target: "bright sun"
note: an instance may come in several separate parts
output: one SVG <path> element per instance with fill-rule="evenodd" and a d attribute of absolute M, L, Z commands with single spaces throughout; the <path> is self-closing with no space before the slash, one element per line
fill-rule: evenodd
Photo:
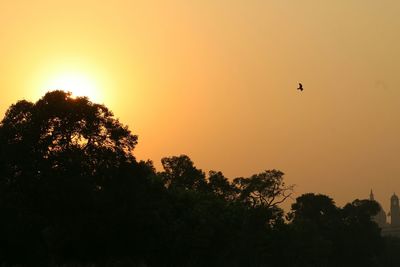
<path fill-rule="evenodd" d="M 55 76 L 51 79 L 49 81 L 45 86 L 46 91 L 60 90 L 67 91 L 71 92 L 73 96 L 77 97 L 80 96 L 87 96 L 91 101 L 98 102 L 101 98 L 100 93 L 96 84 L 92 78 L 91 80 L 88 76 L 78 73 L 68 72 L 70 73 L 63 73 Z"/>

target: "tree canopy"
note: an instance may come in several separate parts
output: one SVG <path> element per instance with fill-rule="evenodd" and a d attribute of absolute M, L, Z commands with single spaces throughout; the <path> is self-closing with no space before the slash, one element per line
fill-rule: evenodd
<path fill-rule="evenodd" d="M 398 247 L 400 242 L 395 239 L 384 240 L 380 235 L 380 230 L 371 218 L 379 209 L 378 203 L 366 200 L 355 200 L 339 208 L 329 196 L 310 193 L 298 197 L 287 216 L 279 205 L 293 196 L 293 186 L 285 184 L 283 172 L 275 169 L 267 170 L 245 177 L 229 179 L 219 170 L 204 171 L 198 168 L 187 154 L 161 158 L 162 170 L 156 171 L 151 160 L 137 161 L 133 152 L 139 138 L 119 121 L 106 106 L 94 103 L 83 97 L 74 97 L 62 90 L 48 93 L 35 103 L 22 100 L 10 106 L 0 124 L 0 229 L 0 266 L 69 266 L 130 266 L 378 266 L 381 262 L 393 264 L 400 261 L 391 247 Z"/>
<path fill-rule="evenodd" d="M 125 163 L 134 162 L 133 150 L 137 142 L 137 136 L 132 134 L 128 128 L 120 123 L 104 105 L 94 104 L 84 97 L 74 98 L 68 93 L 61 91 L 54 91 L 47 94 L 41 99 L 35 103 L 31 103 L 24 100 L 18 102 L 10 107 L 0 125 L 0 142 L 2 170 L 3 179 L 11 183 L 15 181 L 21 176 L 25 175 L 42 176 L 49 172 L 69 172 L 73 171 L 82 175 L 96 175 L 100 173 L 104 174 L 107 169 L 118 167 Z M 99 187 L 102 181 L 97 180 Z"/>

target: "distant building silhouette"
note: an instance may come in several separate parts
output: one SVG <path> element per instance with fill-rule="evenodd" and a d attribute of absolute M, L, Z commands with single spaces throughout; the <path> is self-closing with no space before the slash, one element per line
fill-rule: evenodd
<path fill-rule="evenodd" d="M 387 217 L 386 213 L 382 207 L 380 203 L 375 200 L 372 190 L 371 189 L 370 196 L 370 200 L 376 201 L 379 205 L 380 209 L 378 213 L 373 217 L 373 220 L 382 228 L 386 228 L 389 226 L 387 222 Z"/>
<path fill-rule="evenodd" d="M 399 199 L 398 197 L 394 192 L 390 199 L 390 210 L 388 214 L 387 215 L 379 202 L 375 200 L 372 190 L 371 189 L 370 196 L 370 200 L 374 200 L 375 201 L 379 204 L 380 210 L 373 218 L 373 219 L 378 225 L 382 230 L 382 235 L 389 235 L 396 236 L 400 237 L 400 210 Z M 388 223 L 387 217 L 390 217 L 390 223 Z"/>
<path fill-rule="evenodd" d="M 394 227 L 399 227 L 400 225 L 400 212 L 399 203 L 399 199 L 395 193 L 394 193 L 391 198 L 390 212 L 391 222 L 391 226 Z"/>

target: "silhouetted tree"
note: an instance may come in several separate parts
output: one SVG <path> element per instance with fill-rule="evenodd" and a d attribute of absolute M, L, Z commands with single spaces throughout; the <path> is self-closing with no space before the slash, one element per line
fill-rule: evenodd
<path fill-rule="evenodd" d="M 253 175 L 249 178 L 234 178 L 233 184 L 237 190 L 238 198 L 239 199 L 253 207 L 261 206 L 267 208 L 274 207 L 285 201 L 292 193 L 293 186 L 288 186 L 284 183 L 283 178 L 284 173 L 280 171 L 276 170 L 268 170 L 258 174 Z"/>
<path fill-rule="evenodd" d="M 136 161 L 133 151 L 137 143 L 137 136 L 117 120 L 105 106 L 93 103 L 83 97 L 74 98 L 68 93 L 54 90 L 35 103 L 22 100 L 10 107 L 0 125 L 0 266 L 59 266 L 70 261 L 79 265 L 110 266 L 383 266 L 398 266 L 398 258 L 395 254 L 400 242 L 392 238 L 381 239 L 379 227 L 370 219 L 380 208 L 375 201 L 356 200 L 340 209 L 329 196 L 310 193 L 298 197 L 285 221 L 283 210 L 278 206 L 292 195 L 293 186 L 284 184 L 282 171 L 270 170 L 245 178 L 241 177 L 230 181 L 220 172 L 210 171 L 207 177 L 186 155 L 162 158 L 163 171 L 157 173 L 151 161 Z"/>
<path fill-rule="evenodd" d="M 286 187 L 282 180 L 283 173 L 276 171 L 268 171 L 264 174 L 256 175 L 248 179 L 242 179 L 243 185 L 249 181 L 251 186 L 247 184 L 242 188 L 231 182 L 220 172 L 210 171 L 207 179 L 202 171 L 196 168 L 188 156 L 182 155 L 180 156 L 161 159 L 165 171 L 159 173 L 168 188 L 172 205 L 172 215 L 173 219 L 170 223 L 174 234 L 170 245 L 175 265 L 184 266 L 216 266 L 223 265 L 240 266 L 245 265 L 256 266 L 262 264 L 268 256 L 262 254 L 272 246 L 266 237 L 271 234 L 273 226 L 279 223 L 283 223 L 283 212 L 277 205 L 289 196 L 291 187 Z M 244 195 L 252 197 L 258 193 L 263 194 L 260 202 L 254 205 L 245 199 Z M 264 197 L 268 198 L 268 202 L 264 202 Z"/>
<path fill-rule="evenodd" d="M 378 257 L 382 252 L 384 245 L 380 229 L 376 223 L 371 218 L 378 213 L 380 209 L 379 205 L 377 202 L 369 200 L 359 200 L 357 199 L 352 202 L 345 205 L 342 209 L 343 232 L 341 238 L 341 242 L 337 250 L 341 258 L 349 259 L 347 261 L 353 265 L 374 266 L 378 265 Z M 338 231 L 337 236 L 341 233 Z"/>
<path fill-rule="evenodd" d="M 154 171 L 148 165 L 136 162 L 132 152 L 137 142 L 137 136 L 132 134 L 127 127 L 121 124 L 105 106 L 93 103 L 83 97 L 74 98 L 68 93 L 54 90 L 35 103 L 20 101 L 10 107 L 0 125 L 0 210 L 5 217 L 0 235 L 4 238 L 0 252 L 0 259 L 7 261 L 35 261 L 49 254 L 53 259 L 72 258 L 76 259 L 103 255 L 109 248 L 115 232 L 107 232 L 111 229 L 125 229 L 122 235 L 129 236 L 129 245 L 119 246 L 120 242 L 115 242 L 114 247 L 119 249 L 132 247 L 137 240 L 128 231 L 123 220 L 142 225 L 135 218 L 139 210 L 147 210 L 137 207 L 146 202 L 142 198 L 153 188 L 145 177 Z M 122 224 L 113 226 L 109 215 L 115 215 L 113 218 Z M 98 242 L 94 242 L 99 236 L 108 237 Z M 146 218 L 147 214 L 141 212 L 141 219 Z M 122 217 L 115 213 L 121 211 Z M 144 231 L 135 229 L 135 233 Z"/>
<path fill-rule="evenodd" d="M 291 234 L 290 239 L 292 239 L 290 250 L 293 251 L 293 258 L 292 263 L 296 262 L 301 266 L 376 266 L 383 246 L 379 228 L 375 222 L 371 219 L 379 210 L 379 206 L 376 202 L 367 200 L 356 200 L 351 203 L 347 204 L 342 208 L 337 207 L 334 202 L 330 197 L 319 194 L 307 193 L 297 198 L 288 217 L 291 221 L 290 228 Z"/>
<path fill-rule="evenodd" d="M 292 206 L 292 210 L 289 216 L 292 231 L 290 244 L 293 255 L 293 263 L 296 262 L 301 266 L 330 266 L 331 262 L 335 262 L 333 241 L 335 233 L 340 230 L 340 211 L 330 197 L 319 194 L 307 193 L 297 198 L 295 203 Z"/>
<path fill-rule="evenodd" d="M 328 196 L 319 194 L 307 193 L 297 198 L 295 203 L 292 206 L 292 211 L 291 218 L 293 223 L 313 223 L 319 226 L 329 223 L 333 220 L 339 218 L 339 209 L 335 205 L 334 201 Z"/>
<path fill-rule="evenodd" d="M 206 181 L 204 172 L 201 170 L 196 168 L 193 163 L 188 156 L 184 155 L 179 155 L 181 156 L 166 157 L 161 160 L 164 171 L 158 174 L 162 177 L 165 184 L 168 188 L 174 189 L 197 190 L 206 190 Z"/>
<path fill-rule="evenodd" d="M 211 191 L 212 192 L 217 195 L 226 199 L 227 200 L 233 200 L 235 196 L 235 188 L 223 174 L 222 172 L 213 171 L 209 171 L 208 180 L 208 186 Z"/>
<path fill-rule="evenodd" d="M 32 175 L 38 179 L 47 172 L 56 173 L 75 172 L 81 175 L 100 176 L 92 183 L 100 189 L 106 178 L 103 174 L 109 174 L 106 170 L 118 167 L 127 162 L 135 162 L 132 152 L 137 142 L 137 136 L 131 134 L 127 127 L 122 125 L 105 106 L 92 103 L 86 98 L 72 98 L 70 94 L 60 91 L 54 91 L 47 94 L 35 104 L 25 101 L 21 101 L 10 107 L 0 126 L 0 136 L 2 156 L 1 160 L 2 168 L 1 178 L 9 184 L 16 183 L 22 175 Z"/>

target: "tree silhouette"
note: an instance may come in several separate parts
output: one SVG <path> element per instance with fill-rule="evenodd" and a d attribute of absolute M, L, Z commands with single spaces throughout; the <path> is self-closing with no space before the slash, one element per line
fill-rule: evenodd
<path fill-rule="evenodd" d="M 70 94 L 60 91 L 54 91 L 47 94 L 35 104 L 25 101 L 21 101 L 10 107 L 0 126 L 0 136 L 2 156 L 1 160 L 2 166 L 2 178 L 10 183 L 17 182 L 20 176 L 26 174 L 41 177 L 47 172 L 69 172 L 73 171 L 82 175 L 93 176 L 113 167 L 117 167 L 124 163 L 135 161 L 132 152 L 137 142 L 137 136 L 131 134 L 127 127 L 122 125 L 105 106 L 92 103 L 86 98 L 72 98 Z M 103 182 L 100 178 L 93 182 L 100 188 Z"/>
<path fill-rule="evenodd" d="M 242 178 L 242 177 L 234 179 L 233 184 L 236 188 L 238 193 L 238 198 L 244 202 L 254 207 L 261 206 L 268 208 L 275 207 L 286 200 L 287 198 L 291 196 L 293 187 L 292 185 L 288 186 L 283 182 L 283 177 L 284 173 L 280 171 L 276 170 L 268 170 L 261 173 L 253 175 L 249 178 Z"/>
<path fill-rule="evenodd" d="M 359 264 L 366 266 L 373 264 L 377 265 L 377 260 L 382 251 L 384 245 L 380 229 L 378 226 L 371 218 L 379 212 L 380 208 L 379 204 L 377 202 L 369 200 L 361 200 L 357 199 L 352 202 L 345 205 L 342 209 L 343 231 L 341 238 L 340 249 L 337 250 L 341 253 L 341 258 L 348 258 L 350 263 L 354 265 Z"/>
<path fill-rule="evenodd" d="M 204 172 L 196 168 L 193 163 L 188 156 L 184 155 L 179 155 L 181 156 L 166 157 L 161 160 L 164 170 L 163 172 L 159 173 L 163 180 L 166 186 L 172 189 L 177 188 L 188 190 L 205 190 L 206 186 L 206 181 Z"/>
<path fill-rule="evenodd" d="M 235 196 L 235 188 L 223 174 L 222 172 L 218 171 L 210 171 L 208 177 L 208 186 L 211 191 L 212 192 L 217 195 L 227 200 L 234 200 Z"/>
<path fill-rule="evenodd" d="M 144 180 L 140 178 L 146 166 L 137 163 L 132 153 L 137 141 L 137 136 L 132 134 L 127 127 L 121 124 L 105 106 L 92 103 L 85 97 L 74 98 L 68 93 L 60 91 L 52 91 L 35 103 L 20 101 L 10 107 L 0 125 L 0 190 L 1 194 L 0 209 L 6 213 L 5 224 L 14 227 L 1 236 L 6 236 L 5 250 L 13 248 L 19 255 L 8 253 L 2 255 L 7 258 L 13 257 L 30 261 L 43 252 L 34 252 L 33 247 L 40 251 L 50 248 L 56 257 L 90 255 L 91 251 L 83 240 L 93 232 L 92 224 L 97 216 L 107 210 L 107 206 L 115 205 L 106 201 L 116 196 L 122 185 L 130 189 L 129 194 L 135 196 L 138 191 L 131 189 L 133 185 L 143 184 Z M 99 203 L 108 204 L 102 207 Z"/>
<path fill-rule="evenodd" d="M 289 216 L 293 233 L 291 238 L 293 238 L 292 247 L 295 261 L 302 265 L 325 266 L 343 266 L 347 265 L 356 266 L 376 266 L 378 257 L 383 246 L 378 226 L 370 218 L 379 211 L 379 206 L 376 202 L 367 200 L 357 200 L 347 204 L 342 208 L 337 207 L 332 199 L 326 195 L 307 193 L 297 198 L 295 203 L 292 206 L 292 211 Z"/>
<path fill-rule="evenodd" d="M 380 208 L 375 201 L 356 200 L 339 208 L 329 196 L 310 193 L 298 197 L 285 221 L 283 210 L 278 206 L 292 195 L 293 186 L 285 184 L 282 171 L 268 170 L 246 178 L 240 177 L 231 181 L 218 171 L 210 171 L 207 176 L 187 155 L 166 157 L 161 160 L 163 171 L 157 172 L 151 161 L 137 161 L 133 154 L 138 138 L 115 118 L 110 110 L 83 97 L 74 98 L 68 93 L 54 90 L 35 103 L 22 100 L 11 106 L 0 124 L 0 266 L 65 266 L 69 262 L 93 266 L 377 266 L 381 263 L 398 266 L 396 250 L 400 242 L 394 238 L 381 239 L 379 227 L 370 219 Z"/>

